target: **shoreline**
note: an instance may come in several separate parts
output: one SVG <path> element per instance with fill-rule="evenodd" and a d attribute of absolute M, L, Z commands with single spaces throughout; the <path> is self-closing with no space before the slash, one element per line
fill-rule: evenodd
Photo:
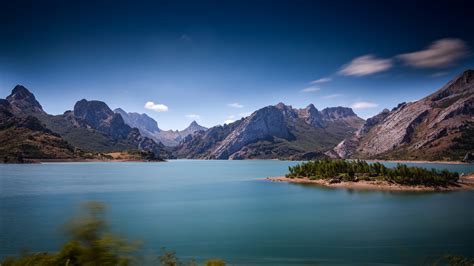
<path fill-rule="evenodd" d="M 28 159 L 22 162 L 14 162 L 0 163 L 3 164 L 33 164 L 54 163 L 89 163 L 108 162 L 112 163 L 133 162 L 138 162 L 155 163 L 166 162 L 166 160 L 160 160 L 162 161 L 156 160 L 155 161 L 136 159 Z"/>
<path fill-rule="evenodd" d="M 384 163 L 382 162 L 391 163 L 402 163 L 400 164 L 409 163 L 417 163 L 436 164 L 456 164 L 454 165 L 463 164 L 474 164 L 472 163 L 460 161 L 437 161 L 417 160 L 391 160 L 371 159 L 348 159 L 351 160 L 363 160 L 369 162 L 377 162 Z"/>
<path fill-rule="evenodd" d="M 313 180 L 306 178 L 289 178 L 284 176 L 274 177 L 268 177 L 263 180 L 273 182 L 281 182 L 299 184 L 308 184 L 320 186 L 328 188 L 341 189 L 367 190 L 384 191 L 428 192 L 437 191 L 449 191 L 470 190 L 474 190 L 474 173 L 467 176 L 460 177 L 459 181 L 456 186 L 440 187 L 431 187 L 418 185 L 416 186 L 412 186 L 396 184 L 385 181 L 367 181 L 363 180 L 356 182 L 351 182 L 329 183 L 329 181 L 323 179 Z"/>
<path fill-rule="evenodd" d="M 165 162 L 169 160 L 196 160 L 209 161 L 209 159 L 205 159 L 195 158 L 197 159 L 178 158 L 152 161 L 140 159 L 97 159 L 75 158 L 69 159 L 27 159 L 23 162 L 16 162 L 0 163 L 3 164 L 26 164 L 49 163 L 71 163 L 75 162 L 79 163 L 84 162 L 141 162 Z M 363 160 L 372 163 L 372 162 L 389 163 L 399 163 L 403 164 L 407 163 L 440 164 L 463 165 L 470 165 L 474 163 L 465 162 L 459 161 L 428 161 L 422 160 L 418 161 L 414 160 L 393 160 L 365 159 L 346 159 L 349 160 Z M 269 161 L 293 161 L 295 160 L 275 159 L 259 159 L 256 158 L 252 159 L 244 159 L 242 160 Z M 310 161 L 309 159 L 305 161 Z"/>

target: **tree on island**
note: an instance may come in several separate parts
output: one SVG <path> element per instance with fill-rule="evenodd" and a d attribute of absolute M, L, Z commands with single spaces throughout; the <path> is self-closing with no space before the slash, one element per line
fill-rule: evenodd
<path fill-rule="evenodd" d="M 286 176 L 290 178 L 327 179 L 336 179 L 340 181 L 354 181 L 363 180 L 374 181 L 379 180 L 404 185 L 442 186 L 456 185 L 460 175 L 456 172 L 450 172 L 446 170 L 427 169 L 419 167 L 409 167 L 404 164 L 398 164 L 393 168 L 389 168 L 378 162 L 370 164 L 362 160 L 339 160 L 323 159 L 321 160 L 311 161 L 299 164 L 295 166 L 289 167 L 289 172 Z"/>

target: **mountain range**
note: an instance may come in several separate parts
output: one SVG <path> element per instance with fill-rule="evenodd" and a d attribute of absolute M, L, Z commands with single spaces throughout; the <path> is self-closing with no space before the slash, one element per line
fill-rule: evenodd
<path fill-rule="evenodd" d="M 474 143 L 474 70 L 467 70 L 456 77 L 434 93 L 418 101 L 400 104 L 391 110 L 386 109 L 366 121 L 364 125 L 352 136 L 344 140 L 326 154 L 332 157 L 349 158 L 361 158 L 425 160 L 463 160 L 468 161 L 473 159 Z"/>
<path fill-rule="evenodd" d="M 206 131 L 201 131 L 185 138 L 175 150 L 178 157 L 208 159 L 242 159 L 261 158 L 270 159 L 275 158 L 284 159 L 313 158 L 322 156 L 323 151 L 335 146 L 340 141 L 349 136 L 362 126 L 364 120 L 353 113 L 352 109 L 343 107 L 327 108 L 319 111 L 311 104 L 303 109 L 296 109 L 282 103 L 272 106 L 268 106 L 258 110 L 249 116 L 228 125 L 213 127 Z"/>
<path fill-rule="evenodd" d="M 0 155 L 4 162 L 18 162 L 39 159 L 79 159 L 116 158 L 117 154 L 138 154 L 140 159 L 157 160 L 172 158 L 223 159 L 311 159 L 323 157 L 377 159 L 444 160 L 472 160 L 474 147 L 474 70 L 467 70 L 434 93 L 418 101 L 400 104 L 391 110 L 386 109 L 366 121 L 356 115 L 350 107 L 333 107 L 319 110 L 312 104 L 300 109 L 281 103 L 264 107 L 233 123 L 206 128 L 193 121 L 185 130 L 161 130 L 156 121 L 145 114 L 127 112 L 119 108 L 112 111 L 105 102 L 83 99 L 77 102 L 72 109 L 60 115 L 47 114 L 31 92 L 21 85 L 17 85 L 6 99 L 0 101 Z"/>
<path fill-rule="evenodd" d="M 181 140 L 187 136 L 194 133 L 194 132 L 207 130 L 207 128 L 200 125 L 194 120 L 188 127 L 181 131 L 175 130 L 163 130 L 158 127 L 158 123 L 152 118 L 145 114 L 141 114 L 133 112 L 125 112 L 122 108 L 117 108 L 113 112 L 120 114 L 124 120 L 126 124 L 139 130 L 141 134 L 165 145 L 171 147 L 178 145 Z"/>

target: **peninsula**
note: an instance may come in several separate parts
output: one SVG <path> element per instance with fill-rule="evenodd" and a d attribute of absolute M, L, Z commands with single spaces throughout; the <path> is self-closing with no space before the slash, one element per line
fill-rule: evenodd
<path fill-rule="evenodd" d="M 289 173 L 283 177 L 268 177 L 266 180 L 277 182 L 283 182 L 307 184 L 313 184 L 327 187 L 353 189 L 372 190 L 411 191 L 444 191 L 468 189 L 474 189 L 474 174 L 461 174 L 444 170 L 428 169 L 417 167 L 410 167 L 403 164 L 399 164 L 393 168 L 388 168 L 379 162 L 371 163 L 361 160 L 336 160 L 324 159 L 313 161 L 305 162 L 289 168 Z"/>

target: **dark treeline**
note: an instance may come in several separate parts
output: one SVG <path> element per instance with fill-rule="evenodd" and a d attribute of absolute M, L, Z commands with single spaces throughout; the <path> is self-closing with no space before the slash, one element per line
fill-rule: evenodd
<path fill-rule="evenodd" d="M 342 181 L 374 180 L 381 180 L 404 185 L 444 186 L 452 185 L 456 184 L 459 178 L 459 174 L 455 172 L 451 172 L 444 170 L 428 169 L 417 167 L 409 167 L 403 164 L 398 164 L 393 168 L 389 168 L 378 162 L 370 164 L 362 160 L 338 160 L 324 159 L 313 161 L 305 162 L 289 168 L 289 172 L 286 176 L 290 178 L 328 179 L 338 178 Z"/>

